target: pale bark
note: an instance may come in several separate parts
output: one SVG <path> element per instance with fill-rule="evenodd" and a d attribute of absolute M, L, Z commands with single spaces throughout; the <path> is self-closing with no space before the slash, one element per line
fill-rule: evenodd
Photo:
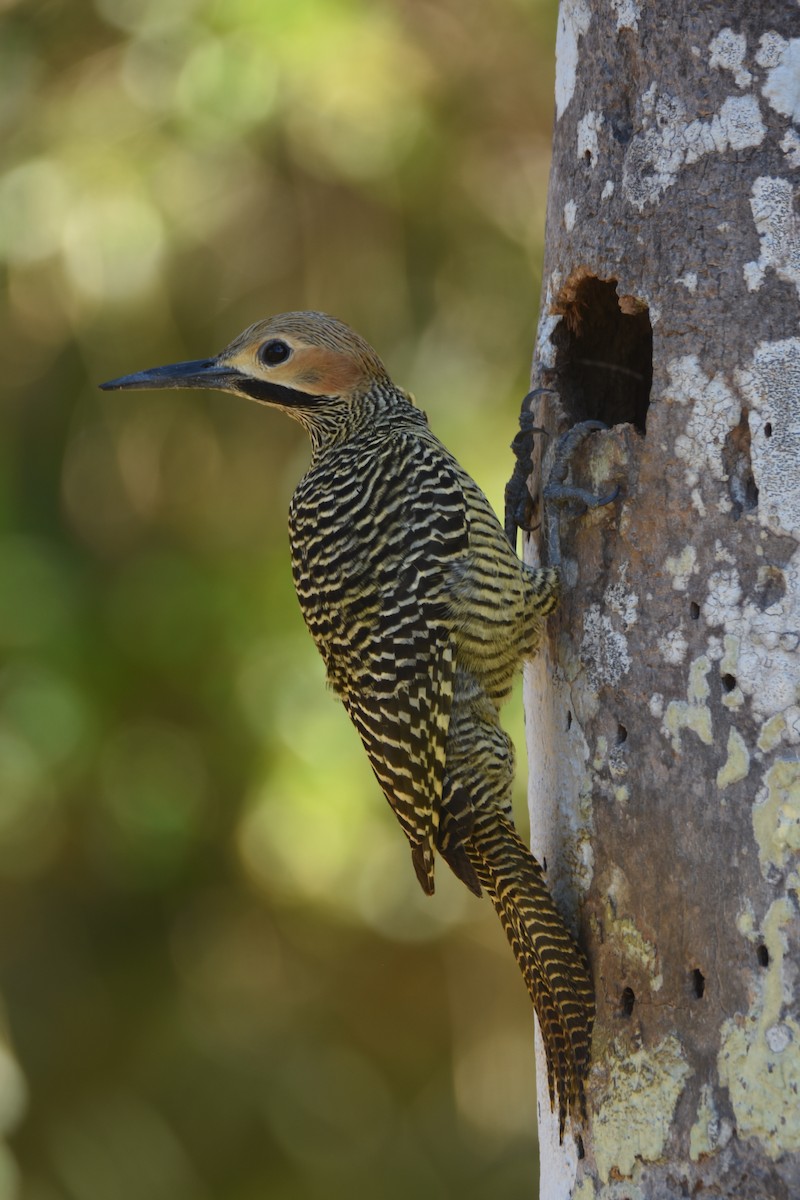
<path fill-rule="evenodd" d="M 554 155 L 548 206 L 545 290 L 533 381 L 558 390 L 539 399 L 533 416 L 553 432 L 585 416 L 604 419 L 613 429 L 593 437 L 575 467 L 576 480 L 599 491 L 621 482 L 624 496 L 612 507 L 561 523 L 567 594 L 550 627 L 550 644 L 527 680 L 533 842 L 564 912 L 573 915 L 593 965 L 598 1004 L 583 1160 L 570 1136 L 560 1148 L 541 1088 L 542 1197 L 648 1200 L 698 1195 L 753 1200 L 800 1197 L 800 863 L 800 338 L 800 227 L 794 205 L 800 137 L 800 8 L 782 0 L 655 4 L 640 0 L 562 0 L 559 28 Z"/>

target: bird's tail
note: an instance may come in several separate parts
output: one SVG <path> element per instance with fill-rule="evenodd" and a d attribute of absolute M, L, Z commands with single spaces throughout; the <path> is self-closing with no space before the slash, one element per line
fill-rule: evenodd
<path fill-rule="evenodd" d="M 558 1102 L 560 1138 L 568 1115 L 581 1120 L 586 1118 L 584 1083 L 590 1062 L 591 1033 L 595 1010 L 594 991 L 587 963 L 572 938 L 556 908 L 544 880 L 542 869 L 520 838 L 510 821 L 497 811 L 478 813 L 466 849 L 476 874 L 493 901 L 533 1001 L 545 1047 L 551 1108 Z"/>

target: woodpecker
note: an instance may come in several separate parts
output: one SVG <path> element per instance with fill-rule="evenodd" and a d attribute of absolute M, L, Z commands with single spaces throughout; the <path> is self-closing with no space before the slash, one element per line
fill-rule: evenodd
<path fill-rule="evenodd" d="M 155 368 L 103 383 L 103 389 L 201 388 L 234 392 L 283 411 L 303 425 L 311 440 L 311 461 L 290 502 L 289 527 L 294 583 L 305 622 L 325 663 L 328 682 L 343 703 L 360 736 L 378 782 L 410 844 L 413 865 L 424 892 L 433 894 L 436 852 L 475 895 L 488 894 L 497 911 L 533 1002 L 544 1041 L 551 1108 L 557 1103 L 561 1137 L 568 1116 L 578 1123 L 586 1116 L 584 1085 L 589 1063 L 595 997 L 589 969 L 549 894 L 541 866 L 515 831 L 510 804 L 515 751 L 498 718 L 516 672 L 540 647 L 545 619 L 559 601 L 558 567 L 529 568 L 519 560 L 483 492 L 430 430 L 426 417 L 407 392 L 393 383 L 378 355 L 362 337 L 338 320 L 316 311 L 278 315 L 250 326 L 216 357 Z"/>

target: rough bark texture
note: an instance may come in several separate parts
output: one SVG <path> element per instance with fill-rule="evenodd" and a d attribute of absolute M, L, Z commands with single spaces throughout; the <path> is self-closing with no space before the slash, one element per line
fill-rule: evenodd
<path fill-rule="evenodd" d="M 599 1003 L 583 1160 L 571 1138 L 559 1149 L 545 1098 L 541 1106 L 542 1196 L 639 1200 L 696 1195 L 785 1200 L 800 1196 L 800 868 L 800 657 L 800 226 L 793 207 L 800 143 L 794 124 L 800 116 L 800 8 L 780 0 L 698 4 L 693 0 L 563 0 L 559 23 L 554 160 L 549 194 L 545 287 L 534 380 L 557 388 L 534 406 L 535 421 L 554 431 L 584 417 L 600 417 L 614 428 L 594 437 L 575 469 L 576 481 L 600 491 L 619 481 L 625 495 L 612 507 L 561 525 L 568 593 L 552 625 L 549 652 L 530 672 L 527 697 L 534 841 L 564 910 L 572 911 L 593 965 Z"/>

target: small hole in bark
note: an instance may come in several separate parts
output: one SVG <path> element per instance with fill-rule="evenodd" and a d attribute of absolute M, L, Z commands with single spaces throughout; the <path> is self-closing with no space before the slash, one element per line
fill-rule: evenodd
<path fill-rule="evenodd" d="M 759 944 L 756 951 L 756 955 L 759 966 L 763 968 L 767 968 L 770 960 L 769 952 L 765 944 Z"/>
<path fill-rule="evenodd" d="M 568 709 L 566 720 L 566 729 L 569 730 L 571 729 L 572 721 L 572 713 Z"/>
<path fill-rule="evenodd" d="M 782 600 L 786 592 L 786 580 L 784 574 L 779 568 L 771 566 L 762 566 L 758 572 L 758 583 L 754 598 L 759 608 L 763 611 Z"/>
<path fill-rule="evenodd" d="M 722 685 L 725 692 L 728 693 L 732 692 L 736 686 L 736 677 L 730 673 L 722 674 Z"/>
<path fill-rule="evenodd" d="M 542 866 L 543 872 L 547 873 L 547 861 L 546 856 L 543 856 L 542 861 Z"/>
<path fill-rule="evenodd" d="M 773 430 L 771 422 L 767 422 L 764 426 L 764 434 L 766 438 L 771 438 Z"/>
<path fill-rule="evenodd" d="M 690 602 L 690 616 L 692 620 L 698 620 L 700 613 L 700 609 L 699 605 L 695 602 Z"/>
<path fill-rule="evenodd" d="M 617 728 L 616 741 L 616 745 L 619 746 L 626 742 L 628 735 L 627 727 L 620 723 Z"/>
<path fill-rule="evenodd" d="M 577 1134 L 576 1139 L 576 1144 L 577 1158 L 580 1160 L 585 1157 L 585 1151 L 583 1141 L 581 1136 Z"/>
<path fill-rule="evenodd" d="M 621 995 L 620 1002 L 620 1015 L 624 1018 L 628 1018 L 632 1015 L 635 1003 L 635 995 L 633 991 L 630 987 L 625 987 Z"/>
<path fill-rule="evenodd" d="M 694 996 L 698 999 L 702 999 L 705 991 L 705 978 L 703 974 L 699 969 L 695 968 L 691 974 L 691 985 Z"/>
<path fill-rule="evenodd" d="M 629 423 L 644 435 L 652 380 L 652 329 L 647 305 L 637 297 L 617 294 L 617 280 L 603 280 L 576 270 L 561 290 L 552 310 L 562 316 L 551 337 L 557 351 L 555 369 L 559 394 L 571 423 L 596 418 L 610 425 Z"/>
<path fill-rule="evenodd" d="M 732 504 L 732 515 L 736 521 L 745 513 L 752 511 L 758 506 L 759 491 L 754 479 L 751 460 L 751 437 L 747 409 L 743 409 L 740 421 L 727 435 L 722 452 L 722 460 L 728 479 L 728 489 Z"/>

